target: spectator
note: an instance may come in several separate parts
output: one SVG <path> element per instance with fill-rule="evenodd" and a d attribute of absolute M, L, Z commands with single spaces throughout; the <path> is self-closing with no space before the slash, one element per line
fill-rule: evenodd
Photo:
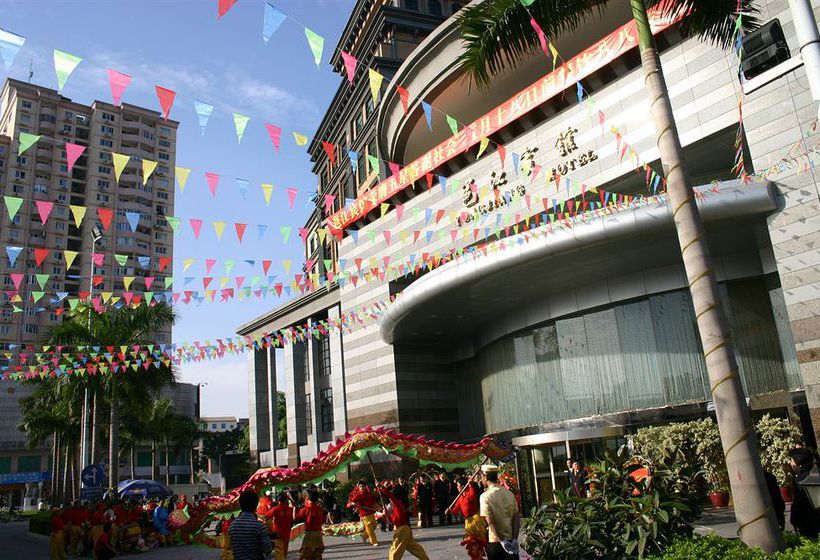
<path fill-rule="evenodd" d="M 814 465 L 814 459 L 810 451 L 804 448 L 796 448 L 790 452 L 790 466 L 794 474 L 793 487 L 793 499 L 790 517 L 790 521 L 797 533 L 801 536 L 812 539 L 816 539 L 820 533 L 820 513 L 812 507 L 812 503 L 805 491 L 800 484 L 810 473 Z"/>
<path fill-rule="evenodd" d="M 450 484 L 445 473 L 438 473 L 433 485 L 433 488 L 439 520 L 439 525 L 452 525 L 452 516 L 447 510 L 451 502 Z"/>
<path fill-rule="evenodd" d="M 572 466 L 569 477 L 570 483 L 570 495 L 583 498 L 586 497 L 587 472 L 584 468 L 582 460 L 574 460 Z"/>
<path fill-rule="evenodd" d="M 235 560 L 264 560 L 270 558 L 272 551 L 272 545 L 265 525 L 258 520 L 255 513 L 260 499 L 254 491 L 244 491 L 239 495 L 240 515 L 231 524 L 228 531 L 231 545 Z"/>
<path fill-rule="evenodd" d="M 106 523 L 103 527 L 103 531 L 99 536 L 94 544 L 94 556 L 95 560 L 108 560 L 116 555 L 116 550 L 111 543 L 111 530 L 112 528 L 110 523 Z"/>
<path fill-rule="evenodd" d="M 771 500 L 773 509 L 781 531 L 783 531 L 785 527 L 785 503 L 780 492 L 780 488 L 775 476 L 769 472 L 764 472 L 764 476 L 766 481 L 767 487 Z"/>
<path fill-rule="evenodd" d="M 431 485 L 427 480 L 422 479 L 418 481 L 417 492 L 417 501 L 418 505 L 420 526 L 425 528 L 433 526 L 433 491 Z"/>
<path fill-rule="evenodd" d="M 493 465 L 484 465 L 482 469 L 483 477 L 488 489 L 480 497 L 480 514 L 488 525 L 488 533 L 487 560 L 518 560 L 518 554 L 519 513 L 515 497 L 511 491 L 499 485 L 498 480 L 498 468 Z"/>

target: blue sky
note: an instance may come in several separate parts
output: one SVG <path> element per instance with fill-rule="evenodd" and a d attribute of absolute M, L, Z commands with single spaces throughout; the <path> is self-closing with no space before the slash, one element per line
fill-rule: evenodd
<path fill-rule="evenodd" d="M 261 36 L 264 0 L 239 0 L 228 14 L 217 21 L 217 0 L 3 0 L 0 4 L 0 27 L 26 37 L 26 43 L 7 76 L 27 81 L 30 63 L 35 71 L 32 82 L 56 89 L 52 50 L 56 48 L 83 58 L 62 93 L 79 103 L 111 99 L 106 72 L 109 67 L 131 75 L 133 80 L 123 97 L 123 101 L 160 110 L 153 86 L 158 84 L 178 92 L 170 117 L 178 121 L 177 165 L 194 168 L 184 194 L 177 189 L 174 214 L 184 221 L 175 241 L 174 264 L 175 287 L 181 287 L 183 276 L 198 277 L 187 289 L 200 289 L 206 258 L 218 259 L 211 276 L 224 276 L 223 260 L 232 258 L 236 264 L 230 276 L 261 274 L 259 263 L 253 273 L 244 259 L 274 259 L 271 273 L 283 280 L 282 259 L 292 259 L 296 270 L 303 257 L 297 230 L 307 216 L 306 195 L 316 186 L 306 151 L 296 146 L 289 131 L 295 130 L 311 137 L 342 78 L 331 71 L 327 63 L 355 0 L 279 0 L 275 5 L 290 16 L 266 45 Z M 219 361 L 181 366 L 183 381 L 207 383 L 203 388 L 202 405 L 204 415 L 247 415 L 247 359 L 227 358 Z M 175 342 L 231 337 L 237 326 L 284 301 L 270 298 L 261 302 L 254 297 L 250 300 L 177 306 L 180 318 L 174 330 Z M 317 70 L 301 26 L 294 19 L 326 38 L 323 63 Z M 201 135 L 193 105 L 195 99 L 215 105 L 205 136 Z M 256 226 L 249 225 L 242 245 L 237 242 L 232 222 L 271 224 L 268 233 L 259 241 Z M 281 152 L 276 155 L 264 126 L 265 121 L 283 128 Z M 237 141 L 232 112 L 252 117 L 240 146 Z M 202 172 L 211 171 L 222 176 L 216 198 L 211 198 Z M 188 225 L 189 217 L 206 220 L 199 240 L 195 239 Z M 210 220 L 229 222 L 221 242 L 216 242 Z M 265 206 L 260 183 L 273 183 L 275 187 L 270 207 Z M 293 212 L 288 209 L 286 188 L 292 186 L 300 190 Z M 295 226 L 291 241 L 285 246 L 277 229 L 281 225 Z M 240 197 L 234 178 L 250 181 L 247 200 Z M 197 262 L 184 274 L 182 260 L 193 257 Z"/>

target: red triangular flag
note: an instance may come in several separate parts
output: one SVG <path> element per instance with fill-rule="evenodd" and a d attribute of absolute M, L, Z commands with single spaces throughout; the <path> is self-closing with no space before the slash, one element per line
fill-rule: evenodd
<path fill-rule="evenodd" d="M 103 226 L 104 231 L 107 231 L 109 229 L 113 216 L 113 210 L 107 208 L 99 207 L 97 209 L 97 213 Z"/>
<path fill-rule="evenodd" d="M 263 260 L 262 263 L 262 268 L 265 275 L 267 275 L 272 262 L 271 260 Z"/>
<path fill-rule="evenodd" d="M 408 91 L 400 86 L 396 85 L 396 88 L 399 94 L 402 105 L 404 114 L 406 115 L 408 111 L 409 93 Z"/>
<path fill-rule="evenodd" d="M 225 15 L 233 6 L 237 0 L 218 0 L 218 19 Z"/>
<path fill-rule="evenodd" d="M 40 266 L 49 253 L 49 249 L 43 248 L 35 248 L 34 250 L 36 266 Z"/>
<path fill-rule="evenodd" d="M 504 146 L 498 143 L 497 147 L 498 153 L 501 160 L 502 170 L 504 169 L 506 154 L 506 150 Z"/>
<path fill-rule="evenodd" d="M 331 143 L 326 141 L 322 141 L 321 143 L 324 150 L 331 162 L 331 164 L 335 166 L 335 146 Z"/>
<path fill-rule="evenodd" d="M 236 233 L 240 243 L 242 242 L 244 233 L 246 228 L 247 224 L 243 223 L 234 223 L 235 227 Z"/>
<path fill-rule="evenodd" d="M 169 116 L 174 100 L 176 93 L 169 89 L 157 85 L 155 88 L 162 110 L 163 119 L 167 120 Z"/>
<path fill-rule="evenodd" d="M 172 259 L 169 257 L 160 257 L 159 260 L 159 272 L 164 271 L 171 262 Z"/>
<path fill-rule="evenodd" d="M 68 172 L 70 173 L 74 165 L 79 157 L 83 154 L 87 147 L 81 145 L 75 144 L 68 142 L 65 147 L 66 151 L 66 155 L 68 167 Z"/>

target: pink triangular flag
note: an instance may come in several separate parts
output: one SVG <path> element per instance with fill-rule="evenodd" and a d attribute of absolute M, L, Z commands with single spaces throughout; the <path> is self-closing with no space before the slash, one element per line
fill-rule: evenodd
<path fill-rule="evenodd" d="M 396 177 L 398 177 L 400 170 L 400 166 L 398 163 L 392 162 L 388 162 L 388 166 L 392 174 Z"/>
<path fill-rule="evenodd" d="M 169 116 L 174 100 L 176 93 L 172 90 L 171 90 L 158 85 L 154 87 L 159 100 L 162 111 L 163 119 L 167 120 Z"/>
<path fill-rule="evenodd" d="M 402 204 L 394 204 L 395 208 L 397 221 L 398 223 L 400 221 L 403 214 L 404 209 L 404 205 Z"/>
<path fill-rule="evenodd" d="M 352 84 L 354 79 L 356 69 L 358 61 L 354 56 L 344 51 L 341 52 L 343 60 L 349 83 Z"/>
<path fill-rule="evenodd" d="M 198 239 L 202 225 L 203 225 L 203 220 L 199 219 L 191 218 L 189 221 L 192 229 L 196 238 Z"/>
<path fill-rule="evenodd" d="M 214 198 L 219 180 L 219 175 L 211 172 L 206 172 L 205 174 L 209 189 Z"/>
<path fill-rule="evenodd" d="M 150 290 L 153 283 L 155 279 L 155 277 L 151 276 L 149 276 L 144 278 L 144 279 L 146 290 Z"/>
<path fill-rule="evenodd" d="M 211 271 L 213 267 L 216 262 L 216 259 L 205 259 L 206 267 L 206 274 L 210 274 Z"/>
<path fill-rule="evenodd" d="M 280 147 L 281 133 L 281 128 L 277 126 L 270 124 L 264 124 L 270 137 L 276 152 L 278 153 Z"/>
<path fill-rule="evenodd" d="M 81 145 L 75 144 L 68 142 L 65 146 L 66 152 L 66 156 L 68 167 L 68 172 L 70 173 L 74 165 L 78 159 L 84 152 L 86 149 L 86 147 Z"/>
<path fill-rule="evenodd" d="M 103 266 L 105 258 L 105 254 L 103 253 L 92 253 L 92 258 L 94 263 L 98 266 Z"/>
<path fill-rule="evenodd" d="M 107 72 L 114 106 L 119 106 L 121 103 L 121 97 L 125 90 L 131 82 L 131 76 L 109 68 Z"/>
<path fill-rule="evenodd" d="M 289 203 L 289 205 L 290 209 L 293 209 L 294 205 L 295 198 L 298 192 L 298 189 L 292 187 L 288 187 L 290 188 L 287 188 L 287 192 Z"/>
<path fill-rule="evenodd" d="M 10 275 L 13 281 L 15 287 L 18 291 L 20 289 L 21 283 L 25 275 L 22 273 L 11 273 Z"/>
<path fill-rule="evenodd" d="M 535 31 L 539 39 L 541 47 L 545 54 L 549 55 L 547 39 L 542 29 L 533 16 L 530 21 L 531 25 Z"/>
<path fill-rule="evenodd" d="M 245 277 L 243 276 L 237 276 L 235 279 L 236 286 L 241 289 L 244 283 Z"/>
<path fill-rule="evenodd" d="M 235 227 L 236 233 L 240 243 L 242 242 L 245 230 L 246 230 L 247 224 L 243 223 L 234 223 Z"/>
<path fill-rule="evenodd" d="M 35 202 L 42 224 L 46 223 L 51 212 L 53 208 L 54 204 L 53 202 L 40 200 L 36 200 Z"/>

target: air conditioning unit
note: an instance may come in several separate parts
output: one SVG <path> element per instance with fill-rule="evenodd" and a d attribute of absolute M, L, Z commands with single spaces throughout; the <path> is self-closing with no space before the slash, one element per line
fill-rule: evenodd
<path fill-rule="evenodd" d="M 788 60 L 791 56 L 779 19 L 775 19 L 768 22 L 756 30 L 743 37 L 742 45 L 741 68 L 744 76 L 747 80 L 759 75 L 773 67 Z"/>

